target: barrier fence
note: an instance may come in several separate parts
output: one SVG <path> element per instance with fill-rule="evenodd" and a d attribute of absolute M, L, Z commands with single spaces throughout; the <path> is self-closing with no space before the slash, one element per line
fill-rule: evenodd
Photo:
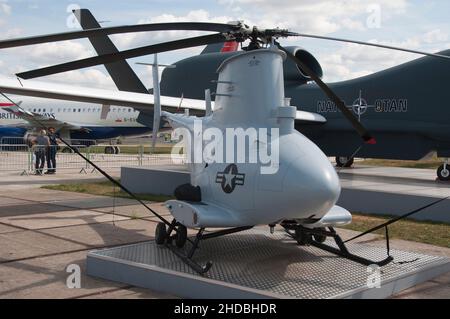
<path fill-rule="evenodd" d="M 144 166 L 167 165 L 181 165 L 185 164 L 185 157 L 182 155 L 160 154 L 152 154 L 150 148 L 142 145 L 125 145 L 115 146 L 121 152 L 118 154 L 109 154 L 110 146 L 90 145 L 92 146 L 78 145 L 74 145 L 73 147 L 78 149 L 80 153 L 103 169 L 117 169 L 126 166 Z M 44 154 L 45 160 L 44 171 L 47 171 L 47 163 L 48 149 L 44 147 L 34 146 L 30 146 L 23 144 L 0 144 L 0 172 L 18 172 L 22 174 L 31 174 L 36 173 L 36 162 L 42 160 L 42 154 Z M 57 147 L 56 158 L 56 165 L 57 171 L 66 170 L 78 171 L 80 173 L 94 173 L 95 171 L 92 166 L 78 155 L 72 152 L 66 147 L 61 146 Z"/>

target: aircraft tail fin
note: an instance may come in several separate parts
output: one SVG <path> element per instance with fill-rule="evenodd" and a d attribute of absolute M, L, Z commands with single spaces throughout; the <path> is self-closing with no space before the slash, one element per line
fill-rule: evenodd
<path fill-rule="evenodd" d="M 114 82 L 117 88 L 121 91 L 148 94 L 149 92 L 145 86 L 125 59 L 113 63 L 105 64 L 104 66 Z M 120 52 L 108 36 L 106 34 L 103 36 L 90 37 L 89 40 L 98 54 L 101 55 Z M 73 11 L 83 29 L 101 28 L 101 26 L 92 14 L 87 8 Z M 140 110 L 140 112 L 137 121 L 145 126 L 152 127 L 153 123 L 153 112 L 149 112 L 148 110 Z"/>
<path fill-rule="evenodd" d="M 147 89 L 139 78 L 130 66 L 127 61 L 124 60 L 112 63 L 104 64 L 109 74 L 120 91 L 124 91 L 138 93 L 148 93 Z M 98 54 L 101 55 L 119 52 L 117 48 L 107 35 L 102 36 L 90 37 L 89 40 Z M 77 18 L 81 26 L 85 30 L 90 29 L 101 28 L 101 26 L 91 12 L 87 9 L 81 9 L 79 10 L 74 10 L 73 13 Z"/>

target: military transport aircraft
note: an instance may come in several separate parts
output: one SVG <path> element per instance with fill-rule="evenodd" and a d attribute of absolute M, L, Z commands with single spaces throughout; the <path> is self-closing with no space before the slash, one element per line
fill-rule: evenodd
<path fill-rule="evenodd" d="M 258 225 L 280 226 L 301 245 L 312 245 L 365 265 L 377 264 L 383 266 L 394 260 L 389 254 L 383 261 L 373 261 L 350 253 L 333 227 L 351 222 L 351 213 L 335 205 L 340 194 L 339 178 L 325 154 L 310 140 L 295 129 L 295 122 L 304 120 L 296 107 L 290 106 L 290 99 L 285 97 L 285 77 L 282 62 L 288 58 L 307 76 L 312 79 L 341 112 L 342 116 L 369 147 L 376 145 L 376 140 L 348 107 L 308 64 L 279 43 L 277 39 L 300 35 L 287 30 L 251 28 L 242 23 L 221 24 L 186 22 L 115 27 L 0 41 L 1 48 L 89 37 L 99 34 L 171 30 L 194 30 L 215 32 L 209 35 L 162 43 L 85 59 L 18 74 L 18 78 L 27 79 L 125 60 L 131 58 L 191 47 L 234 41 L 248 44 L 244 51 L 231 56 L 219 66 L 215 106 L 210 101 L 209 89 L 205 95 L 205 116 L 200 117 L 162 111 L 162 106 L 172 107 L 170 97 L 161 96 L 157 68 L 158 64 L 155 56 L 153 77 L 155 95 L 69 88 L 58 89 L 43 85 L 39 87 L 28 82 L 0 84 L 0 92 L 95 103 L 137 107 L 153 116 L 153 136 L 157 134 L 164 119 L 174 128 L 183 128 L 185 142 L 193 141 L 187 152 L 188 157 L 195 158 L 200 148 L 200 160 L 190 161 L 191 183 L 176 188 L 176 199 L 165 203 L 174 218 L 171 222 L 141 202 L 151 212 L 162 221 L 157 226 L 155 237 L 157 244 L 168 248 L 199 273 L 206 273 L 213 264 L 199 265 L 193 258 L 201 241 L 249 229 Z M 235 145 L 235 135 L 219 135 L 228 130 L 258 130 L 254 140 Z M 261 156 L 268 152 L 279 154 L 268 168 Z M 104 176 L 134 197 L 124 186 L 99 169 Z M 187 228 L 198 230 L 194 240 L 187 237 Z M 449 56 L 419 53 L 441 59 L 448 64 Z M 211 129 L 209 139 L 197 129 L 199 125 L 207 130 Z M 187 104 L 194 110 L 199 110 L 196 99 Z M 336 247 L 325 243 L 328 237 L 335 239 Z M 205 233 L 206 228 L 223 229 L 210 233 Z M 254 153 L 259 154 L 256 162 L 249 160 Z M 79 155 L 92 164 L 88 159 L 75 150 Z M 317 115 L 311 114 L 313 123 Z M 243 152 L 243 158 L 236 155 Z M 389 47 L 394 50 L 404 49 Z"/>
<path fill-rule="evenodd" d="M 446 159 L 444 164 L 438 168 L 437 173 L 439 180 L 450 181 L 450 168 L 448 160 L 450 156 L 450 109 L 445 105 L 450 99 L 450 93 L 447 88 L 450 84 L 450 63 L 444 63 L 431 57 L 425 57 L 402 65 L 364 77 L 329 85 L 345 103 L 349 110 L 353 111 L 361 122 L 376 136 L 378 144 L 360 148 L 359 138 L 343 118 L 339 109 L 323 92 L 317 85 L 309 83 L 313 80 L 300 68 L 290 60 L 284 61 L 284 71 L 286 96 L 292 98 L 292 103 L 300 110 L 321 115 L 326 121 L 302 122 L 297 120 L 296 128 L 317 144 L 330 157 L 335 155 L 338 166 L 351 166 L 353 162 L 352 154 L 364 158 L 373 158 L 407 160 L 419 160 L 436 151 L 438 157 Z M 175 68 L 165 69 L 161 79 L 161 95 L 203 100 L 205 87 L 214 92 L 218 76 L 217 69 L 227 59 L 238 54 L 239 42 L 233 41 L 208 45 L 201 55 L 188 58 L 174 64 Z M 106 65 L 108 71 L 119 90 L 141 93 L 146 93 L 146 89 L 125 60 Z M 313 55 L 301 47 L 287 47 L 287 49 L 306 64 L 321 78 L 323 74 L 321 65 Z M 117 49 L 106 34 L 97 34 L 89 39 L 98 54 L 118 53 Z M 74 11 L 84 30 L 102 28 L 88 9 Z M 313 38 L 339 40 L 339 39 L 312 36 Z M 444 51 L 440 55 L 450 56 L 450 51 Z M 359 41 L 348 41 L 354 43 Z"/>

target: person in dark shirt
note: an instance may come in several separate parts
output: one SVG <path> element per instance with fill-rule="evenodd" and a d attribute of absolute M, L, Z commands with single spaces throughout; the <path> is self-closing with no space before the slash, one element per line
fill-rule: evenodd
<path fill-rule="evenodd" d="M 36 175 L 42 175 L 45 164 L 46 155 L 50 146 L 50 141 L 45 130 L 41 130 L 38 136 L 34 139 L 33 143 L 34 147 L 36 160 L 35 167 L 36 171 Z"/>
<path fill-rule="evenodd" d="M 58 148 L 58 139 L 55 128 L 51 127 L 48 130 L 48 136 L 50 144 L 47 150 L 47 170 L 46 174 L 56 174 L 56 156 Z"/>

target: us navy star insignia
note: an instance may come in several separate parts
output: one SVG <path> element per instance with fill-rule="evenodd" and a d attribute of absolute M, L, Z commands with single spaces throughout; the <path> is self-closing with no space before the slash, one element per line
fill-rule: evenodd
<path fill-rule="evenodd" d="M 216 178 L 216 182 L 217 184 L 221 184 L 222 189 L 225 193 L 229 194 L 233 193 L 237 185 L 238 186 L 243 186 L 245 182 L 245 174 L 241 174 L 238 172 L 238 168 L 236 164 L 231 164 L 223 171 L 225 172 L 218 172 Z"/>

